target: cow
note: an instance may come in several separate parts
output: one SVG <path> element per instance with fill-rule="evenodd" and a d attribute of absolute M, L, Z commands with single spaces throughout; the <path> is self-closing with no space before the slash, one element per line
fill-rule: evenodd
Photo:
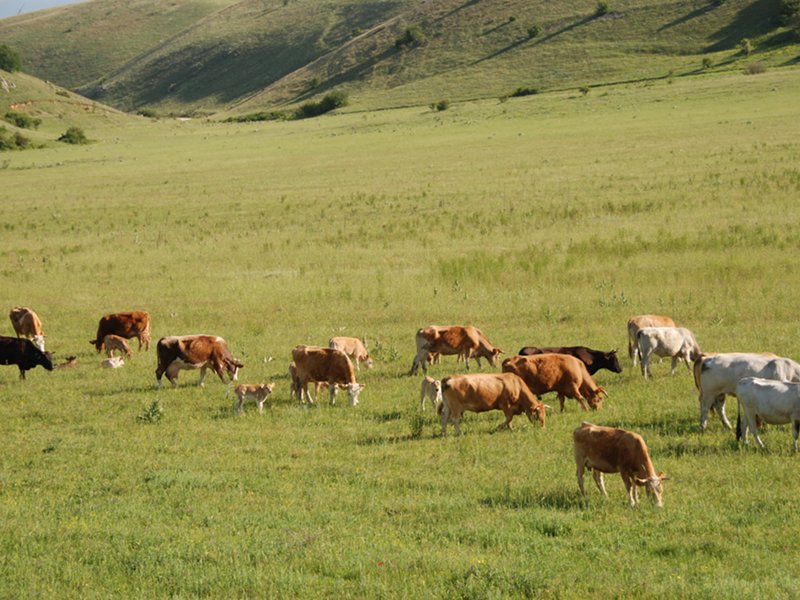
<path fill-rule="evenodd" d="M 314 346 L 298 345 L 292 351 L 292 356 L 295 367 L 296 378 L 293 382 L 299 402 L 303 402 L 306 397 L 311 404 L 315 403 L 308 392 L 308 383 L 313 382 L 324 382 L 328 384 L 330 395 L 330 403 L 335 405 L 335 398 L 338 386 L 344 386 L 347 390 L 350 406 L 358 405 L 358 395 L 365 385 L 356 382 L 353 366 L 350 360 L 345 353 L 339 350 Z"/>
<path fill-rule="evenodd" d="M 113 357 L 113 352 L 117 351 L 129 358 L 133 357 L 130 347 L 125 338 L 110 333 L 103 338 L 103 343 L 106 353 L 109 358 Z"/>
<path fill-rule="evenodd" d="M 645 327 L 676 327 L 675 321 L 669 317 L 660 315 L 646 314 L 631 317 L 627 322 L 628 340 L 628 353 L 633 362 L 634 368 L 637 364 L 637 361 L 639 357 L 638 353 L 637 334 L 639 329 Z"/>
<path fill-rule="evenodd" d="M 8 314 L 17 337 L 31 339 L 36 347 L 43 352 L 45 351 L 45 337 L 42 328 L 41 322 L 37 314 L 31 309 L 26 307 L 16 306 Z"/>
<path fill-rule="evenodd" d="M 533 424 L 535 415 L 541 426 L 545 426 L 545 407 L 526 385 L 520 377 L 512 373 L 461 374 L 444 378 L 441 383 L 443 401 L 438 408 L 443 436 L 447 436 L 447 422 L 452 420 L 457 435 L 461 435 L 460 426 L 461 415 L 466 411 L 479 413 L 494 410 L 502 410 L 506 420 L 498 426 L 496 430 L 507 429 L 512 430 L 511 421 L 515 415 L 525 414 Z"/>
<path fill-rule="evenodd" d="M 693 333 L 689 329 L 682 327 L 642 327 L 637 334 L 637 343 L 641 364 L 641 370 L 645 379 L 651 377 L 650 362 L 652 355 L 672 358 L 671 373 L 674 376 L 678 360 L 683 360 L 687 368 L 690 369 L 690 364 L 702 353 Z"/>
<path fill-rule="evenodd" d="M 418 330 L 415 337 L 416 345 L 416 352 L 409 375 L 415 375 L 420 365 L 427 374 L 428 355 L 432 354 L 449 355 L 458 355 L 459 360 L 463 359 L 469 371 L 469 359 L 474 357 L 480 369 L 480 358 L 485 358 L 493 366 L 497 366 L 498 357 L 502 350 L 493 346 L 488 340 L 482 331 L 472 326 L 428 326 Z"/>
<path fill-rule="evenodd" d="M 150 329 L 151 325 L 149 313 L 140 311 L 124 312 L 105 315 L 99 321 L 97 334 L 95 339 L 88 342 L 96 347 L 98 354 L 103 348 L 103 343 L 105 336 L 112 334 L 126 339 L 137 338 L 139 343 L 138 347 L 140 351 L 143 344 L 148 351 L 150 344 Z"/>
<path fill-rule="evenodd" d="M 48 352 L 44 352 L 37 347 L 32 341 L 26 338 L 20 338 L 0 336 L 0 365 L 9 365 L 13 364 L 18 366 L 21 380 L 26 380 L 26 371 L 34 368 L 38 365 L 43 367 L 49 371 L 53 371 L 52 355 Z"/>
<path fill-rule="evenodd" d="M 178 386 L 176 380 L 179 369 L 201 369 L 198 385 L 202 387 L 207 367 L 211 367 L 224 384 L 224 375 L 226 371 L 231 381 L 236 381 L 238 376 L 238 370 L 244 367 L 243 363 L 232 356 L 224 339 L 220 337 L 211 335 L 164 336 L 157 342 L 157 353 L 158 365 L 155 371 L 158 387 L 162 387 L 162 377 L 164 373 L 174 388 Z"/>
<path fill-rule="evenodd" d="M 636 506 L 638 499 L 637 486 L 646 486 L 646 490 L 658 508 L 663 506 L 663 489 L 662 482 L 668 479 L 663 472 L 656 474 L 646 444 L 641 436 L 634 432 L 582 422 L 581 426 L 573 431 L 574 452 L 577 471 L 577 481 L 581 495 L 585 495 L 583 473 L 586 468 L 591 470 L 597 487 L 604 496 L 608 498 L 603 479 L 603 473 L 620 473 L 628 494 L 631 507 Z"/>
<path fill-rule="evenodd" d="M 258 406 L 259 412 L 263 413 L 263 407 L 267 398 L 272 392 L 274 388 L 274 383 L 267 384 L 240 384 L 235 386 L 234 391 L 237 401 L 234 405 L 234 408 L 240 415 L 243 411 L 243 404 L 248 399 L 254 400 Z M 230 393 L 230 385 L 226 393 L 226 398 Z"/>
<path fill-rule="evenodd" d="M 121 368 L 125 363 L 123 357 L 119 356 L 110 356 L 102 361 L 101 362 L 101 367 L 106 368 L 114 369 Z"/>
<path fill-rule="evenodd" d="M 800 382 L 800 365 L 791 359 L 779 357 L 773 354 L 731 353 L 722 353 L 710 355 L 700 355 L 693 363 L 694 384 L 699 392 L 700 414 L 700 429 L 706 431 L 709 411 L 713 406 L 726 428 L 733 429 L 725 413 L 725 395 L 736 395 L 736 386 L 739 380 L 745 377 L 759 377 L 764 379 Z"/>
<path fill-rule="evenodd" d="M 539 396 L 552 391 L 557 393 L 560 404 L 560 410 L 564 412 L 564 398 L 568 397 L 577 400 L 584 410 L 588 410 L 586 403 L 594 410 L 602 407 L 603 396 L 607 395 L 604 389 L 595 383 L 583 362 L 573 356 L 561 354 L 543 354 L 539 355 L 510 357 L 502 363 L 502 371 L 515 373 L 523 379 L 533 393 Z"/>
<path fill-rule="evenodd" d="M 296 396 L 299 389 L 296 364 L 292 361 L 289 365 L 288 369 L 290 377 L 290 396 Z M 315 393 L 315 398 L 319 393 L 321 388 L 324 387 L 328 388 L 328 382 L 314 381 Z"/>
<path fill-rule="evenodd" d="M 621 373 L 622 369 L 618 358 L 616 349 L 607 352 L 598 350 L 594 350 L 584 346 L 556 347 L 543 347 L 525 346 L 518 351 L 518 355 L 527 356 L 553 353 L 570 355 L 576 357 L 584 363 L 590 375 L 594 376 L 595 373 L 601 369 L 606 369 L 615 373 Z"/>
<path fill-rule="evenodd" d="M 433 378 L 429 376 L 425 376 L 422 381 L 420 392 L 420 409 L 425 410 L 425 399 L 428 398 L 434 408 L 437 408 L 442 401 L 442 392 L 441 381 Z"/>
<path fill-rule="evenodd" d="M 739 380 L 736 387 L 736 393 L 739 403 L 739 417 L 742 423 L 740 436 L 737 430 L 737 439 L 743 436 L 746 445 L 748 441 L 748 431 L 752 432 L 760 448 L 764 449 L 765 447 L 759 435 L 758 419 L 765 423 L 772 424 L 784 424 L 791 423 L 793 432 L 793 451 L 798 451 L 798 435 L 800 431 L 800 383 L 770 380 L 753 377 L 747 377 Z"/>
<path fill-rule="evenodd" d="M 366 350 L 365 343 L 361 340 L 355 337 L 337 336 L 330 339 L 328 347 L 332 349 L 338 349 L 345 353 L 353 363 L 357 371 L 360 370 L 360 363 L 364 363 L 367 369 L 371 369 L 373 365 L 373 361 Z"/>

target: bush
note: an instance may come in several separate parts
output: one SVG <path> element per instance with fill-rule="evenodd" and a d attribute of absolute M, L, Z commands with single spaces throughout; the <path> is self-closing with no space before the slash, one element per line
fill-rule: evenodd
<path fill-rule="evenodd" d="M 746 38 L 741 40 L 739 45 L 741 53 L 749 57 L 752 52 L 752 43 L 750 39 Z"/>
<path fill-rule="evenodd" d="M 608 2 L 604 0 L 598 1 L 595 13 L 596 16 L 602 16 L 608 14 L 611 10 Z"/>
<path fill-rule="evenodd" d="M 744 73 L 750 75 L 756 74 L 760 74 L 766 72 L 766 66 L 761 62 L 752 62 L 744 69 Z"/>
<path fill-rule="evenodd" d="M 444 111 L 449 109 L 450 105 L 449 100 L 444 99 L 437 102 L 431 103 L 430 106 L 431 110 L 440 111 Z"/>
<path fill-rule="evenodd" d="M 16 133 L 10 131 L 4 127 L 0 127 L 0 151 L 13 150 L 19 150 L 27 148 L 31 146 L 31 140 L 17 131 Z"/>
<path fill-rule="evenodd" d="M 800 15 L 800 0 L 781 0 L 781 3 L 779 13 L 779 23 L 784 26 L 790 25 L 794 19 Z"/>
<path fill-rule="evenodd" d="M 711 58 L 707 57 L 704 57 L 702 61 L 702 68 L 705 69 L 709 69 L 713 66 L 713 62 Z"/>
<path fill-rule="evenodd" d="M 538 37 L 541 33 L 541 27 L 538 25 L 532 25 L 532 26 L 528 28 L 527 32 L 529 40 Z"/>
<path fill-rule="evenodd" d="M 348 103 L 348 97 L 346 93 L 338 91 L 334 91 L 325 95 L 321 101 L 317 102 L 311 102 L 301 105 L 294 113 L 293 118 L 298 119 L 308 118 L 318 116 L 347 105 Z"/>
<path fill-rule="evenodd" d="M 395 41 L 395 46 L 397 49 L 412 48 L 419 46 L 425 43 L 426 37 L 424 33 L 420 27 L 415 25 L 407 29 L 403 35 Z"/>
<path fill-rule="evenodd" d="M 90 143 L 84 132 L 81 128 L 74 126 L 68 128 L 66 132 L 56 139 L 58 141 L 70 144 L 75 144 L 77 145 Z"/>
<path fill-rule="evenodd" d="M 523 87 L 518 87 L 511 95 L 511 97 L 521 97 L 538 94 L 539 92 L 537 88 Z"/>
<path fill-rule="evenodd" d="M 10 72 L 20 71 L 21 67 L 21 59 L 19 54 L 9 46 L 4 44 L 0 44 L 0 69 Z"/>
<path fill-rule="evenodd" d="M 29 129 L 38 129 L 42 122 L 42 120 L 25 114 L 12 111 L 10 111 L 4 114 L 4 120 L 20 128 Z"/>
<path fill-rule="evenodd" d="M 162 419 L 164 412 L 158 400 L 155 400 L 148 409 L 145 410 L 143 414 L 136 417 L 137 421 L 141 423 L 156 423 Z"/>
<path fill-rule="evenodd" d="M 150 109 L 145 108 L 137 110 L 137 115 L 147 118 L 156 119 L 158 118 L 158 116 L 156 112 Z"/>
<path fill-rule="evenodd" d="M 583 86 L 579 88 L 579 92 L 583 95 L 585 96 L 589 93 L 590 89 L 588 86 Z"/>
<path fill-rule="evenodd" d="M 291 116 L 283 111 L 261 111 L 261 112 L 229 117 L 223 122 L 233 122 L 237 123 L 267 121 L 282 120 L 288 120 Z"/>

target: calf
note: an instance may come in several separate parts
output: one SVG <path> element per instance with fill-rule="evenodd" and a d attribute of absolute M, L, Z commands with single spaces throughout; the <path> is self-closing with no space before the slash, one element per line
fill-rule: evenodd
<path fill-rule="evenodd" d="M 657 507 L 663 507 L 662 496 L 663 492 L 662 483 L 666 478 L 663 472 L 656 475 L 645 442 L 639 434 L 619 429 L 594 425 L 584 421 L 573 433 L 574 451 L 580 494 L 585 495 L 583 473 L 586 468 L 591 470 L 597 487 L 604 496 L 608 497 L 603 480 L 603 473 L 620 473 L 628 494 L 631 506 L 635 506 L 638 500 L 637 486 L 646 486 L 647 493 L 652 497 Z"/>
<path fill-rule="evenodd" d="M 596 384 L 583 363 L 575 357 L 561 354 L 543 354 L 530 356 L 517 356 L 506 359 L 502 365 L 503 372 L 512 372 L 520 376 L 533 393 L 539 396 L 547 392 L 556 391 L 560 405 L 560 411 L 564 411 L 564 398 L 568 397 L 577 400 L 583 409 L 587 411 L 587 403 L 594 410 L 602 407 L 603 396 L 607 395 L 604 389 Z"/>
<path fill-rule="evenodd" d="M 420 409 L 425 410 L 425 399 L 428 398 L 434 408 L 437 408 L 442 401 L 442 392 L 441 381 L 433 378 L 429 376 L 425 376 L 422 381 L 420 393 Z"/>
<path fill-rule="evenodd" d="M 511 421 L 515 415 L 525 414 L 532 423 L 535 415 L 541 426 L 545 426 L 545 407 L 518 376 L 512 373 L 489 373 L 487 374 L 472 374 L 447 377 L 441 381 L 443 401 L 439 408 L 443 437 L 447 434 L 446 430 L 448 421 L 453 420 L 456 433 L 460 435 L 460 420 L 463 413 L 469 411 L 478 413 L 493 410 L 502 410 L 506 420 L 498 426 L 497 430 L 505 428 L 512 430 Z"/>
<path fill-rule="evenodd" d="M 526 356 L 542 354 L 567 354 L 579 359 L 584 363 L 590 375 L 593 375 L 601 369 L 606 369 L 615 373 L 621 373 L 622 369 L 617 356 L 617 350 L 606 351 L 594 350 L 584 346 L 556 347 L 543 347 L 525 346 L 518 351 L 518 355 Z"/>
<path fill-rule="evenodd" d="M 335 396 L 339 385 L 346 386 L 350 406 L 358 405 L 358 395 L 365 385 L 356 382 L 353 366 L 347 355 L 338 350 L 313 346 L 299 345 L 293 349 L 292 356 L 295 367 L 295 374 L 293 382 L 299 401 L 304 402 L 304 398 L 308 399 L 311 404 L 315 403 L 308 392 L 308 383 L 313 382 L 326 382 L 329 387 L 331 404 L 335 404 Z"/>
<path fill-rule="evenodd" d="M 101 362 L 101 367 L 115 369 L 120 368 L 125 365 L 124 360 L 121 356 L 110 356 Z"/>
<path fill-rule="evenodd" d="M 765 448 L 759 435 L 758 420 L 771 424 L 783 424 L 792 423 L 794 452 L 798 450 L 798 435 L 800 431 L 800 383 L 795 383 L 770 380 L 753 377 L 747 377 L 739 380 L 736 386 L 736 393 L 740 406 L 739 417 L 742 422 L 741 431 L 745 444 L 748 444 L 748 431 L 752 432 L 760 448 Z M 741 438 L 737 430 L 737 439 Z"/>
<path fill-rule="evenodd" d="M 8 314 L 17 337 L 31 339 L 36 347 L 43 352 L 45 351 L 45 337 L 42 328 L 41 322 L 37 314 L 31 309 L 26 307 L 16 306 Z"/>
<path fill-rule="evenodd" d="M 373 365 L 373 361 L 366 349 L 365 344 L 362 340 L 352 337 L 339 336 L 329 339 L 329 348 L 339 350 L 343 352 L 348 356 L 355 366 L 356 370 L 360 370 L 359 364 L 364 362 L 366 369 L 371 369 Z"/>
<path fill-rule="evenodd" d="M 693 334 L 689 329 L 681 327 L 642 327 L 637 334 L 637 342 L 641 363 L 641 372 L 646 379 L 652 376 L 650 369 L 650 360 L 652 355 L 672 358 L 671 374 L 674 376 L 678 360 L 683 360 L 688 370 L 691 364 L 701 353 L 700 348 Z"/>
<path fill-rule="evenodd" d="M 31 340 L 24 338 L 16 338 L 0 336 L 0 365 L 9 365 L 13 364 L 18 366 L 21 380 L 26 380 L 26 371 L 34 368 L 37 366 L 43 366 L 47 371 L 52 371 L 54 367 L 52 362 L 51 353 L 41 351 Z"/>
<path fill-rule="evenodd" d="M 274 386 L 273 382 L 268 384 L 240 384 L 234 387 L 234 391 L 237 401 L 234 407 L 237 412 L 241 414 L 243 410 L 243 405 L 246 400 L 251 399 L 257 403 L 259 412 L 263 413 L 263 406 L 267 398 L 273 392 Z M 226 397 L 230 394 L 230 386 L 226 393 Z"/>
<path fill-rule="evenodd" d="M 637 364 L 638 354 L 637 336 L 639 328 L 648 327 L 675 327 L 676 324 L 672 318 L 660 315 L 647 314 L 632 317 L 627 321 L 628 343 L 628 353 L 633 362 L 634 368 Z"/>
<path fill-rule="evenodd" d="M 126 357 L 131 359 L 132 355 L 130 347 L 127 342 L 126 339 L 116 335 L 111 334 L 104 336 L 103 343 L 106 353 L 109 358 L 113 356 L 113 351 L 118 351 Z"/>

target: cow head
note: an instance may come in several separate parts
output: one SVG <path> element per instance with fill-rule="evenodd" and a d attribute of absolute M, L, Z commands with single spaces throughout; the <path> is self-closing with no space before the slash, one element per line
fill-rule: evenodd
<path fill-rule="evenodd" d="M 54 367 L 52 360 L 52 356 L 53 356 L 51 352 L 47 352 L 41 351 L 37 357 L 37 364 L 40 365 L 49 371 L 53 371 Z"/>
<path fill-rule="evenodd" d="M 646 479 L 638 478 L 635 479 L 635 483 L 640 486 L 645 486 L 647 494 L 651 497 L 657 507 L 663 507 L 663 499 L 662 501 L 663 489 L 662 482 L 669 479 L 662 470 L 658 475 L 655 475 Z"/>
<path fill-rule="evenodd" d="M 617 349 L 611 350 L 613 351 L 603 353 L 603 358 L 606 368 L 611 371 L 615 373 L 622 373 L 622 368 L 617 356 Z"/>
<path fill-rule="evenodd" d="M 544 428 L 545 426 L 546 414 L 546 408 L 544 404 L 537 401 L 533 401 L 529 406 L 526 411 L 527 416 L 531 423 L 535 422 L 534 421 L 534 415 L 539 422 L 541 427 Z"/>
<path fill-rule="evenodd" d="M 238 381 L 238 370 L 244 367 L 244 364 L 240 361 L 234 358 L 230 358 L 225 360 L 225 367 L 231 381 Z"/>
<path fill-rule="evenodd" d="M 490 355 L 486 357 L 492 366 L 497 367 L 499 363 L 499 355 L 502 354 L 502 350 L 499 348 L 493 348 Z"/>
<path fill-rule="evenodd" d="M 603 399 L 608 396 L 608 394 L 603 387 L 598 386 L 596 390 L 587 398 L 589 404 L 592 410 L 597 410 L 602 408 Z"/>
<path fill-rule="evenodd" d="M 365 386 L 367 384 L 361 384 L 355 382 L 347 384 L 348 399 L 351 406 L 356 406 L 358 403 L 358 396 L 360 392 Z"/>

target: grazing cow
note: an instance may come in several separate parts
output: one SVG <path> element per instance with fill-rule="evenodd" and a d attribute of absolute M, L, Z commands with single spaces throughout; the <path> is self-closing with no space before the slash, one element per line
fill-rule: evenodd
<path fill-rule="evenodd" d="M 409 375 L 415 375 L 420 365 L 426 373 L 429 354 L 452 355 L 458 355 L 459 360 L 463 359 L 469 371 L 469 359 L 474 357 L 480 366 L 480 358 L 485 358 L 493 366 L 497 365 L 498 356 L 502 351 L 491 344 L 481 330 L 471 326 L 430 326 L 419 329 L 416 334 L 416 354 Z"/>
<path fill-rule="evenodd" d="M 293 360 L 289 365 L 289 372 L 291 385 L 290 386 L 290 396 L 294 396 L 298 395 L 299 385 L 296 365 Z M 318 381 L 314 381 L 315 393 L 315 397 L 317 397 L 322 387 L 329 387 L 327 382 Z"/>
<path fill-rule="evenodd" d="M 637 364 L 637 360 L 639 357 L 637 339 L 638 330 L 644 327 L 675 327 L 676 323 L 670 317 L 658 315 L 647 314 L 635 316 L 630 318 L 627 323 L 628 339 L 628 353 L 633 362 L 634 368 Z"/>
<path fill-rule="evenodd" d="M 259 411 L 263 413 L 263 406 L 267 398 L 272 392 L 274 388 L 274 383 L 267 384 L 238 384 L 234 389 L 237 401 L 234 407 L 237 412 L 241 414 L 243 410 L 243 404 L 248 399 L 252 399 L 257 403 Z M 230 386 L 226 393 L 226 397 L 228 397 L 230 390 Z"/>
<path fill-rule="evenodd" d="M 441 381 L 433 378 L 429 376 L 425 376 L 422 381 L 420 393 L 420 409 L 424 410 L 425 406 L 425 399 L 428 398 L 434 408 L 437 408 L 442 401 L 442 392 Z"/>
<path fill-rule="evenodd" d="M 358 395 L 365 385 L 356 382 L 352 363 L 345 353 L 338 350 L 313 346 L 299 345 L 293 349 L 292 356 L 295 367 L 296 378 L 293 383 L 299 401 L 304 403 L 304 397 L 308 399 L 311 404 L 315 403 L 308 392 L 308 383 L 313 382 L 324 382 L 328 384 L 330 395 L 330 403 L 335 405 L 335 397 L 339 384 L 346 387 L 350 406 L 358 405 Z"/>
<path fill-rule="evenodd" d="M 159 389 L 162 385 L 162 375 L 166 374 L 173 387 L 177 387 L 176 377 L 180 369 L 201 369 L 198 385 L 202 387 L 207 367 L 211 367 L 224 384 L 224 373 L 227 372 L 231 381 L 236 381 L 239 369 L 244 367 L 243 363 L 233 357 L 228 348 L 226 341 L 221 337 L 210 335 L 165 336 L 157 342 L 157 351 L 158 365 L 155 372 Z"/>
<path fill-rule="evenodd" d="M 584 346 L 558 347 L 541 347 L 525 346 L 518 351 L 518 355 L 526 356 L 553 353 L 570 355 L 576 357 L 584 363 L 590 375 L 593 375 L 601 369 L 606 369 L 615 373 L 622 373 L 622 368 L 618 359 L 616 349 L 607 352 L 598 350 L 594 350 Z"/>
<path fill-rule="evenodd" d="M 342 336 L 338 336 L 329 339 L 329 348 L 339 350 L 345 353 L 354 364 L 356 370 L 360 370 L 360 363 L 364 363 L 367 369 L 371 369 L 373 365 L 373 361 L 366 350 L 365 343 L 358 338 Z"/>
<path fill-rule="evenodd" d="M 689 329 L 682 327 L 642 327 L 637 334 L 637 344 L 641 362 L 641 370 L 645 379 L 651 377 L 650 362 L 651 356 L 668 357 L 672 358 L 671 373 L 674 376 L 678 360 L 683 360 L 689 370 L 690 364 L 702 353 L 693 333 Z"/>
<path fill-rule="evenodd" d="M 532 424 L 535 415 L 541 426 L 545 426 L 545 407 L 518 376 L 512 373 L 488 373 L 486 374 L 472 374 L 453 376 L 444 378 L 441 383 L 443 402 L 438 408 L 441 419 L 442 435 L 446 435 L 447 422 L 453 420 L 456 434 L 460 435 L 460 420 L 463 412 L 469 411 L 478 413 L 493 410 L 502 410 L 506 420 L 498 426 L 497 430 L 505 428 L 512 430 L 511 421 L 515 415 L 526 414 Z"/>
<path fill-rule="evenodd" d="M 502 362 L 502 371 L 515 373 L 522 378 L 534 394 L 539 396 L 552 391 L 557 392 L 561 410 L 563 413 L 565 397 L 576 399 L 585 411 L 587 410 L 586 401 L 594 411 L 602 406 L 603 396 L 607 395 L 604 389 L 596 385 L 583 362 L 572 356 L 561 354 L 543 354 L 539 355 L 511 357 Z"/>
<path fill-rule="evenodd" d="M 620 473 L 628 494 L 631 506 L 635 506 L 638 500 L 637 486 L 646 486 L 647 493 L 651 496 L 658 508 L 663 506 L 662 497 L 663 491 L 662 482 L 667 479 L 663 472 L 656 474 L 645 442 L 639 434 L 620 429 L 594 425 L 584 421 L 573 433 L 574 451 L 577 470 L 577 480 L 581 494 L 585 495 L 583 476 L 585 467 L 591 470 L 597 487 L 604 496 L 608 497 L 603 480 L 603 473 Z"/>
<path fill-rule="evenodd" d="M 0 365 L 9 365 L 13 364 L 18 366 L 20 373 L 20 379 L 26 380 L 26 371 L 34 368 L 38 365 L 42 366 L 49 371 L 53 370 L 53 366 L 51 354 L 41 351 L 31 340 L 24 338 L 16 338 L 0 336 Z"/>
<path fill-rule="evenodd" d="M 116 335 L 110 334 L 103 337 L 103 345 L 105 348 L 106 353 L 109 358 L 113 356 L 113 352 L 117 351 L 129 358 L 133 357 L 130 347 L 127 342 L 126 339 Z"/>
<path fill-rule="evenodd" d="M 741 431 L 745 444 L 748 443 L 748 431 L 752 432 L 758 445 L 764 450 L 765 447 L 759 435 L 758 419 L 765 423 L 772 424 L 784 424 L 791 423 L 793 431 L 793 450 L 798 451 L 798 435 L 800 431 L 800 383 L 770 380 L 753 377 L 747 377 L 739 380 L 736 387 L 736 394 L 739 401 L 739 417 L 742 422 Z M 740 438 L 738 429 L 736 439 Z"/>
<path fill-rule="evenodd" d="M 800 382 L 800 365 L 790 359 L 778 357 L 773 354 L 722 353 L 710 355 L 701 355 L 694 361 L 693 370 L 695 386 L 699 390 L 700 413 L 700 428 L 706 430 L 709 411 L 713 406 L 727 429 L 732 427 L 725 413 L 725 395 L 736 395 L 736 386 L 739 380 L 745 377 L 759 377 L 764 379 Z"/>
<path fill-rule="evenodd" d="M 43 352 L 45 351 L 44 335 L 39 317 L 32 309 L 26 307 L 16 306 L 8 314 L 17 337 L 31 339 L 36 347 Z"/>
<path fill-rule="evenodd" d="M 120 368 L 125 365 L 123 357 L 119 356 L 111 356 L 101 361 L 101 367 L 115 369 Z"/>
<path fill-rule="evenodd" d="M 137 338 L 139 351 L 145 344 L 145 350 L 149 350 L 150 340 L 150 313 L 139 311 L 109 314 L 102 317 L 99 322 L 96 338 L 90 341 L 96 348 L 98 352 L 102 351 L 104 338 L 111 334 L 119 336 L 126 339 Z"/>

